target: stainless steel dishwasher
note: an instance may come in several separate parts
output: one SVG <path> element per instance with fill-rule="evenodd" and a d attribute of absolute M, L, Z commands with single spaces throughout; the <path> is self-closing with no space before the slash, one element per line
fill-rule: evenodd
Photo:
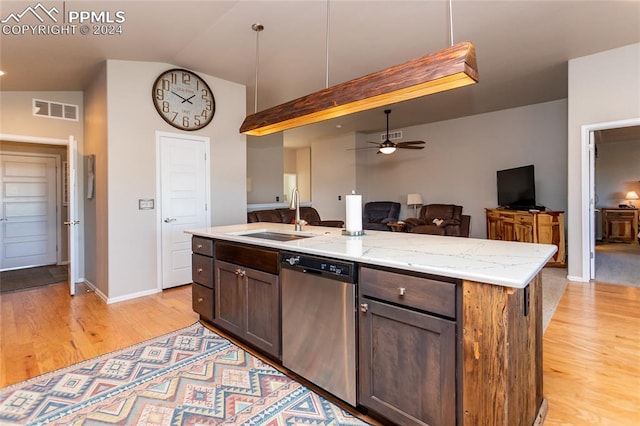
<path fill-rule="evenodd" d="M 356 271 L 354 263 L 335 260 L 314 256 L 283 252 L 281 257 L 282 315 L 282 358 L 284 366 L 350 404 L 355 405 L 356 401 Z"/>

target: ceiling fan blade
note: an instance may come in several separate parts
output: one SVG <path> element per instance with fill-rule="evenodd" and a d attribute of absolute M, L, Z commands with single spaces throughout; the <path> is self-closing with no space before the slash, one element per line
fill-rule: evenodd
<path fill-rule="evenodd" d="M 379 149 L 379 147 L 361 147 L 359 148 L 351 148 L 346 150 L 364 150 Z"/>
<path fill-rule="evenodd" d="M 395 148 L 402 149 L 424 149 L 424 146 L 417 146 L 411 145 L 408 145 L 404 146 L 398 146 Z"/>
<path fill-rule="evenodd" d="M 423 145 L 426 143 L 423 141 L 408 141 L 404 142 L 400 142 L 396 143 L 396 146 L 401 147 L 399 146 L 419 145 Z"/>
<path fill-rule="evenodd" d="M 380 143 L 371 141 L 365 141 L 368 143 L 373 144 L 380 145 Z"/>

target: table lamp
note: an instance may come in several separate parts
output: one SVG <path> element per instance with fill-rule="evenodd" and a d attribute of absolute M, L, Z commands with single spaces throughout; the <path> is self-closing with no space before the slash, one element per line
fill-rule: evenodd
<path fill-rule="evenodd" d="M 420 193 L 412 193 L 408 194 L 407 201 L 408 206 L 413 206 L 414 208 L 414 217 L 417 217 L 417 207 L 418 205 L 422 205 L 423 201 Z"/>
<path fill-rule="evenodd" d="M 640 198 L 636 192 L 634 191 L 628 191 L 625 197 L 628 201 L 629 199 L 629 206 L 633 208 L 635 207 L 634 204 L 634 200 L 636 200 L 640 199 Z"/>

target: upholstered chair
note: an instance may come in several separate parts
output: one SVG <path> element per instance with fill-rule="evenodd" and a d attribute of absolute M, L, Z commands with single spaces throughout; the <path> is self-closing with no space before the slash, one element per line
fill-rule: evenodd
<path fill-rule="evenodd" d="M 300 219 L 306 221 L 308 225 L 316 226 L 341 227 L 345 224 L 342 220 L 321 220 L 319 213 L 315 208 L 307 206 L 300 206 Z M 287 208 L 280 208 L 276 210 L 280 213 L 282 219 L 281 223 L 293 223 L 295 219 L 295 210 Z"/>
<path fill-rule="evenodd" d="M 418 218 L 405 218 L 406 228 L 407 232 L 435 235 L 439 235 L 465 237 L 469 237 L 470 225 L 470 216 L 466 215 L 462 215 L 462 206 L 450 204 L 429 204 L 422 207 Z"/>
<path fill-rule="evenodd" d="M 276 209 L 272 209 L 253 211 L 247 213 L 247 223 L 261 222 L 282 223 L 293 223 L 295 216 L 295 211 L 288 208 L 280 208 Z M 321 220 L 319 214 L 315 208 L 307 206 L 300 206 L 300 218 L 305 221 L 310 225 L 316 226 L 343 227 L 344 223 L 342 220 Z"/>
<path fill-rule="evenodd" d="M 399 202 L 385 201 L 374 201 L 365 204 L 363 210 L 362 225 L 364 230 L 378 230 L 389 231 L 390 229 L 386 224 L 389 222 L 393 222 L 398 220 L 401 206 Z"/>

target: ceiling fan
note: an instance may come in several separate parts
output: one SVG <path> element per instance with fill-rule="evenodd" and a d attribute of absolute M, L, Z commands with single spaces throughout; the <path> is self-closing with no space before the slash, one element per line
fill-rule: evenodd
<path fill-rule="evenodd" d="M 381 143 L 374 142 L 368 141 L 370 143 L 378 145 L 377 148 L 378 149 L 377 154 L 391 154 L 397 150 L 395 149 L 422 149 L 425 147 L 420 145 L 425 145 L 425 141 L 411 141 L 401 142 L 395 143 L 390 141 L 389 136 L 389 115 L 392 110 L 388 109 L 384 111 L 386 115 L 386 134 L 385 141 Z"/>

